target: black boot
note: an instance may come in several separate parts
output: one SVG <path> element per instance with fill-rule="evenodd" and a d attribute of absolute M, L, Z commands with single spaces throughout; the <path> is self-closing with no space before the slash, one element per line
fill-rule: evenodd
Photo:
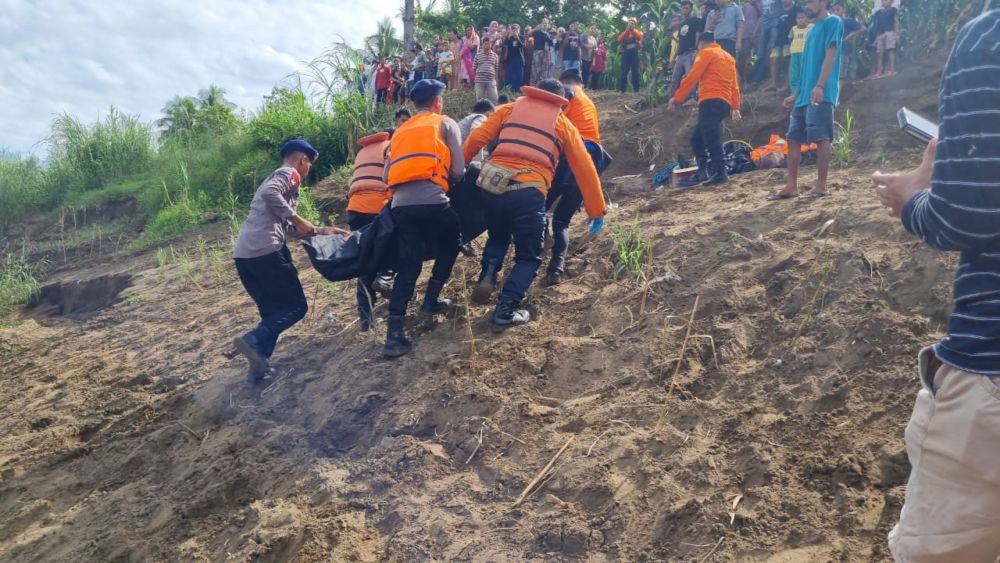
<path fill-rule="evenodd" d="M 510 301 L 502 301 L 497 304 L 491 320 L 494 325 L 502 329 L 527 323 L 530 319 L 530 315 L 528 311 L 521 309 L 517 309 L 518 304 Z"/>
<path fill-rule="evenodd" d="M 481 272 L 478 283 L 473 289 L 471 296 L 471 300 L 477 304 L 484 305 L 489 304 L 493 291 L 496 289 L 499 271 L 499 264 L 491 261 L 486 263 Z"/>
<path fill-rule="evenodd" d="M 688 188 L 700 185 L 708 179 L 709 175 L 707 170 L 708 166 L 708 162 L 707 158 L 700 157 L 696 159 L 697 161 L 698 169 L 694 175 L 690 178 L 679 181 L 677 187 L 682 188 Z"/>
<path fill-rule="evenodd" d="M 404 329 L 405 321 L 405 316 L 391 316 L 387 319 L 388 331 L 386 342 L 383 351 L 383 355 L 387 358 L 394 358 L 402 356 L 408 353 L 412 350 L 412 342 L 406 338 Z"/>
<path fill-rule="evenodd" d="M 547 274 L 545 280 L 545 285 L 550 286 L 554 286 L 560 284 L 562 280 L 563 275 L 562 271 L 558 270 L 550 270 Z"/>
<path fill-rule="evenodd" d="M 709 177 L 703 182 L 702 186 L 713 186 L 722 184 L 728 182 L 729 179 L 724 162 L 712 166 L 713 170 Z"/>
<path fill-rule="evenodd" d="M 372 311 L 369 305 L 366 303 L 358 306 L 359 326 L 361 332 L 367 332 L 370 330 L 372 323 Z"/>
<path fill-rule="evenodd" d="M 452 305 L 451 300 L 440 298 L 440 294 L 444 286 L 444 282 L 438 281 L 431 279 L 428 283 L 424 301 L 420 309 L 421 314 L 432 315 L 438 313 L 445 313 L 449 311 Z"/>

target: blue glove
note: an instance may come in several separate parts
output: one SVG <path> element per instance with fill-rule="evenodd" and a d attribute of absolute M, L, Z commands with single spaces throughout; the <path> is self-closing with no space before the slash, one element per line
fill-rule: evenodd
<path fill-rule="evenodd" d="M 595 234 L 599 233 L 602 229 L 604 225 L 604 218 L 597 218 L 595 219 L 591 219 L 589 223 L 590 226 L 589 231 L 590 234 Z"/>

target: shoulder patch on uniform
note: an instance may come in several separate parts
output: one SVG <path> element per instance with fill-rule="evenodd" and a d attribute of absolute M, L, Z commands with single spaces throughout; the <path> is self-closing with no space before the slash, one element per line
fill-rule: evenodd
<path fill-rule="evenodd" d="M 301 183 L 301 179 L 300 175 L 298 171 L 292 168 L 289 180 L 289 189 L 297 190 Z"/>

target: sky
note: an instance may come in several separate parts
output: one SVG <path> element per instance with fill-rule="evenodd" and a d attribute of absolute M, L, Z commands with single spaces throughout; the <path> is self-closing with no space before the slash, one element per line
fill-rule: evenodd
<path fill-rule="evenodd" d="M 273 86 L 341 37 L 359 48 L 364 37 L 374 32 L 377 20 L 392 16 L 399 28 L 399 3 L 358 0 L 87 0 L 0 0 L 0 148 L 23 154 L 45 155 L 45 145 L 38 143 L 47 137 L 53 117 L 64 112 L 89 123 L 104 118 L 111 106 L 150 122 L 158 118 L 165 102 L 177 95 L 196 95 L 199 90 L 213 83 L 225 89 L 230 102 L 254 111 Z"/>

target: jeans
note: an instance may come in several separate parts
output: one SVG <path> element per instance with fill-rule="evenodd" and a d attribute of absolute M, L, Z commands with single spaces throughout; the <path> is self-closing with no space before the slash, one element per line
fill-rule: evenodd
<path fill-rule="evenodd" d="M 501 265 L 512 241 L 515 249 L 514 264 L 505 281 L 499 297 L 500 301 L 518 303 L 522 301 L 535 277 L 542 262 L 545 227 L 545 198 L 539 190 L 534 188 L 524 188 L 497 195 L 482 190 L 489 237 L 483 252 L 482 264 L 484 269 L 490 264 Z"/>
<path fill-rule="evenodd" d="M 384 104 L 387 103 L 388 88 L 381 88 L 376 91 L 376 103 Z"/>
<path fill-rule="evenodd" d="M 805 106 L 794 107 L 790 117 L 789 129 L 786 135 L 786 140 L 802 143 L 811 143 L 823 141 L 832 141 L 834 134 L 834 106 L 828 102 L 824 102 L 818 105 L 809 104 Z"/>
<path fill-rule="evenodd" d="M 361 276 L 357 279 L 356 288 L 356 297 L 358 308 L 370 311 L 374 305 L 376 300 L 376 296 L 373 289 L 373 285 L 377 275 L 373 273 L 369 275 Z M 352 211 L 347 211 L 346 216 L 349 227 L 353 231 L 358 230 L 372 222 L 377 216 L 377 214 L 363 213 Z"/>
<path fill-rule="evenodd" d="M 591 70 L 593 60 L 583 60 L 581 64 L 581 74 L 583 83 L 586 87 L 590 82 Z"/>
<path fill-rule="evenodd" d="M 634 91 L 638 92 L 640 88 L 641 78 L 639 68 L 639 55 L 638 51 L 626 51 L 621 58 L 621 75 L 619 81 L 619 91 L 623 93 L 627 91 L 627 79 L 630 72 L 631 74 L 631 80 Z"/>
<path fill-rule="evenodd" d="M 260 323 L 248 333 L 255 337 L 259 345 L 259 352 L 266 358 L 271 358 L 279 335 L 305 317 L 308 310 L 307 301 L 288 248 L 284 246 L 281 250 L 263 256 L 252 258 L 235 258 L 235 265 L 240 279 L 244 287 L 257 306 L 261 319 Z"/>
<path fill-rule="evenodd" d="M 735 58 L 736 56 L 736 39 L 718 39 L 717 41 L 720 46 L 728 53 Z"/>
<path fill-rule="evenodd" d="M 490 81 L 488 82 L 476 82 L 474 86 L 475 94 L 477 100 L 487 99 L 495 104 L 498 103 L 498 93 L 497 86 L 495 81 Z"/>
<path fill-rule="evenodd" d="M 757 58 L 751 79 L 751 84 L 758 84 L 766 80 L 769 68 L 769 60 L 771 50 L 776 43 L 777 35 L 777 20 L 769 22 L 762 22 L 762 26 L 759 33 L 756 51 Z"/>
<path fill-rule="evenodd" d="M 604 70 L 600 71 L 591 71 L 591 82 L 590 82 L 592 90 L 599 90 L 603 88 L 604 84 Z"/>
<path fill-rule="evenodd" d="M 581 62 L 578 58 L 577 60 L 566 60 L 562 61 L 562 66 L 564 71 L 573 68 L 577 69 L 581 69 Z"/>
<path fill-rule="evenodd" d="M 417 280 L 421 272 L 424 258 L 430 249 L 434 249 L 434 262 L 430 280 L 446 283 L 450 276 L 460 250 L 461 238 L 458 218 L 447 202 L 442 204 L 402 206 L 391 208 L 392 217 L 395 222 L 399 244 L 399 260 L 397 266 L 397 276 L 390 295 L 389 312 L 390 316 L 404 316 L 409 302 L 413 296 Z"/>
<path fill-rule="evenodd" d="M 690 51 L 677 56 L 672 74 L 671 84 L 668 96 L 672 98 L 679 87 L 680 83 L 683 79 L 690 71 L 693 65 L 695 55 L 696 51 Z"/>
<path fill-rule="evenodd" d="M 725 172 L 725 162 L 721 131 L 722 122 L 730 115 L 731 111 L 729 104 L 720 99 L 707 99 L 699 105 L 698 121 L 691 138 L 691 147 L 696 158 L 701 159 L 708 158 L 710 162 L 709 169 L 710 175 Z"/>

